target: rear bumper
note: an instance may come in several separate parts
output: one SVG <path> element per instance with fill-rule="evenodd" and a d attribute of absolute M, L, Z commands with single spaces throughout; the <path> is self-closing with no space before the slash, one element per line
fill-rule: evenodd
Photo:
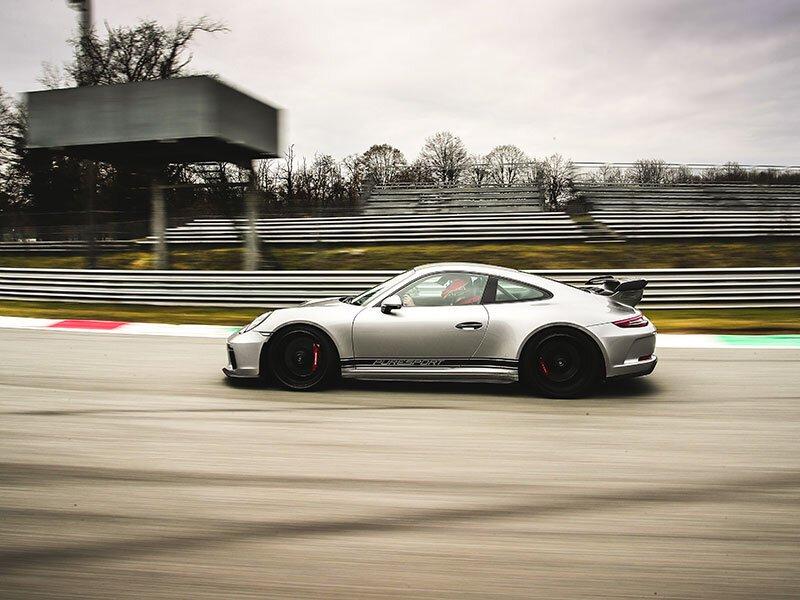
<path fill-rule="evenodd" d="M 633 359 L 621 365 L 612 366 L 609 373 L 607 374 L 607 378 L 625 378 L 649 375 L 653 372 L 657 364 L 658 360 L 656 355 L 652 355 L 648 360 L 643 360 Z"/>
<path fill-rule="evenodd" d="M 641 328 L 623 328 L 616 326 L 612 323 L 608 323 L 588 328 L 602 345 L 606 363 L 606 371 L 605 376 L 609 378 L 645 375 L 652 373 L 657 363 L 657 358 L 655 353 L 656 339 L 656 328 L 651 324 Z"/>

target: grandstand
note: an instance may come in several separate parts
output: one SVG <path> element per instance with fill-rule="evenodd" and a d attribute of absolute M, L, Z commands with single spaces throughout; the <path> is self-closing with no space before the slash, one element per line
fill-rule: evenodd
<path fill-rule="evenodd" d="M 649 238 L 668 238 L 707 237 L 722 238 L 776 236 L 800 236 L 800 210 L 789 210 L 783 211 L 769 210 L 730 211 L 709 209 L 702 211 L 654 211 L 632 212 L 628 210 L 622 211 L 594 211 L 589 214 L 595 221 L 608 228 L 611 233 L 626 239 Z"/>
<path fill-rule="evenodd" d="M 667 186 L 625 185 L 593 185 L 581 184 L 576 186 L 578 197 L 587 205 L 591 218 L 610 233 L 624 239 L 661 238 L 727 238 L 800 235 L 800 186 L 733 184 L 691 184 Z"/>
<path fill-rule="evenodd" d="M 366 215 L 355 217 L 270 218 L 257 220 L 257 231 L 263 241 L 274 244 L 338 243 L 374 243 L 476 241 L 549 240 L 584 240 L 586 236 L 579 225 L 563 212 L 476 212 L 459 213 Z M 196 219 L 182 226 L 168 229 L 166 235 L 169 243 L 196 244 L 239 244 L 248 223 L 242 218 L 215 218 L 211 219 Z M 152 243 L 152 238 L 148 238 L 147 243 Z"/>
<path fill-rule="evenodd" d="M 265 244 L 334 244 L 479 241 L 484 242 L 524 241 L 537 242 L 618 242 L 641 239 L 780 237 L 800 235 L 800 185 L 694 184 L 664 186 L 578 183 L 575 187 L 579 206 L 588 212 L 580 216 L 572 212 L 542 210 L 542 189 L 535 187 L 460 186 L 442 187 L 403 185 L 378 186 L 358 205 L 337 209 L 332 207 L 296 214 L 290 213 L 257 220 L 257 234 Z M 244 217 L 199 217 L 166 230 L 167 243 L 186 245 L 240 245 L 249 224 Z M 0 243 L 0 252 L 31 250 L 46 252 L 67 252 L 81 249 L 86 244 L 73 236 L 62 240 L 52 236 L 47 238 L 12 238 Z M 131 235 L 132 229 L 124 239 L 109 233 L 96 243 L 106 250 L 154 244 L 154 238 Z"/>
<path fill-rule="evenodd" d="M 506 187 L 492 186 L 462 186 L 440 187 L 401 185 L 375 186 L 364 204 L 363 214 L 405 214 L 409 213 L 424 214 L 447 212 L 523 212 L 542 211 L 542 191 L 539 187 L 523 186 Z"/>
<path fill-rule="evenodd" d="M 624 210 L 647 211 L 714 209 L 734 208 L 751 210 L 800 208 L 800 185 L 757 185 L 740 183 L 730 184 L 631 185 L 613 184 L 592 184 L 580 183 L 575 185 L 575 191 L 579 199 L 583 200 L 592 210 Z"/>

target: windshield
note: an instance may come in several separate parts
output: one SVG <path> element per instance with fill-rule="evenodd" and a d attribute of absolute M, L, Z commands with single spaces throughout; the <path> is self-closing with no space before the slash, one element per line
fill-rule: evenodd
<path fill-rule="evenodd" d="M 410 271 L 406 271 L 397 275 L 370 289 L 354 297 L 343 298 L 342 301 L 356 305 L 364 305 L 376 296 L 406 277 Z"/>

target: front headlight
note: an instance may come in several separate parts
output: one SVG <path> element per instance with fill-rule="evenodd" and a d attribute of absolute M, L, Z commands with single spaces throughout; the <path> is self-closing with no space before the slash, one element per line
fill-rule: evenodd
<path fill-rule="evenodd" d="M 271 311 L 262 314 L 254 319 L 252 322 L 240 330 L 240 333 L 245 333 L 250 331 L 257 327 L 266 320 L 271 313 Z"/>

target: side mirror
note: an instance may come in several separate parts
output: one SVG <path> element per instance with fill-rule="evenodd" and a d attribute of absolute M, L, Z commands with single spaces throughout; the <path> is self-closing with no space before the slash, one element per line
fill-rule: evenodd
<path fill-rule="evenodd" d="M 381 312 L 385 314 L 390 314 L 394 310 L 400 309 L 403 305 L 401 298 L 397 295 L 393 295 L 384 299 L 381 304 Z"/>

